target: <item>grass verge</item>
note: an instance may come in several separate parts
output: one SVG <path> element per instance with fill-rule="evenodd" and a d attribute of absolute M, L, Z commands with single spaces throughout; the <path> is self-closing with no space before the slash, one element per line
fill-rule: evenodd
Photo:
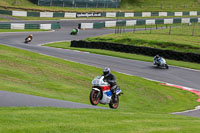
<path fill-rule="evenodd" d="M 174 29 L 174 27 L 187 26 L 190 24 L 184 24 L 178 23 L 176 24 L 162 24 L 148 25 L 141 25 L 127 26 L 120 26 L 120 25 L 112 27 L 104 27 L 107 29 L 115 29 L 119 28 L 127 30 L 125 29 L 132 29 L 133 32 L 134 30 L 134 28 L 149 28 L 147 29 L 145 30 L 149 30 L 150 28 L 155 29 L 156 29 L 157 26 L 157 29 L 162 29 L 169 28 L 171 25 Z"/>
<path fill-rule="evenodd" d="M 105 55 L 118 57 L 123 58 L 135 60 L 145 61 L 149 62 L 153 62 L 153 57 L 141 55 L 136 54 L 132 54 L 120 52 L 111 51 L 105 50 L 95 49 L 79 48 L 70 47 L 70 42 L 56 42 L 58 43 L 45 44 L 44 46 L 54 47 L 59 48 L 70 49 L 74 50 L 78 50 L 92 53 Z M 172 60 L 168 60 L 167 58 L 167 62 L 170 66 L 171 65 L 182 67 L 195 69 L 200 70 L 200 65 L 196 63 L 187 62 Z"/>
<path fill-rule="evenodd" d="M 8 19 L 2 18 L 0 16 L 0 21 L 10 21 Z"/>
<path fill-rule="evenodd" d="M 197 133 L 200 129 L 199 125 L 200 123 L 200 119 L 196 118 L 179 116 L 163 114 L 157 114 L 138 112 L 126 112 L 115 110 L 109 110 L 75 109 L 70 109 L 48 108 L 0 108 L 0 117 L 1 121 L 0 127 L 0 131 L 4 133 L 28 133 L 26 132 L 33 133 L 37 132 L 50 133 L 58 133 L 62 132 L 73 133 L 125 133 L 129 132 L 140 133 L 158 133 L 162 132 L 167 133 L 178 133 L 182 132 L 193 133 Z"/>
<path fill-rule="evenodd" d="M 120 98 L 120 107 L 116 110 L 77 109 L 46 108 L 14 107 L 0 107 L 0 132 L 50 132 L 111 132 L 171 132 L 195 132 L 199 130 L 200 119 L 196 118 L 178 116 L 167 114 L 171 112 L 185 110 L 193 108 L 199 104 L 196 102 L 197 96 L 189 92 L 170 87 L 160 85 L 159 83 L 150 81 L 134 76 L 129 76 L 115 72 L 113 72 L 116 76 L 121 87 L 124 93 Z M 3 90 L 53 98 L 89 104 L 89 98 L 88 98 L 91 88 L 91 81 L 93 77 L 102 73 L 102 69 L 67 61 L 57 58 L 47 56 L 2 45 L 0 45 L 0 90 Z"/>
<path fill-rule="evenodd" d="M 173 50 L 181 52 L 187 52 L 196 53 L 200 54 L 200 44 L 199 46 L 200 37 L 199 39 L 200 31 L 199 29 L 200 25 L 198 24 L 193 24 L 195 25 L 187 26 L 183 25 L 172 28 L 168 27 L 167 29 L 147 30 L 143 31 L 130 32 L 121 34 L 110 34 L 94 37 L 87 38 L 86 41 L 94 41 L 111 42 L 124 44 L 138 46 L 143 46 L 156 48 L 168 50 Z"/>
<path fill-rule="evenodd" d="M 97 69 L 97 68 L 77 63 L 74 63 L 60 59 L 42 55 L 1 45 L 0 46 L 0 57 L 1 55 L 0 61 L 1 65 L 0 70 L 0 89 L 3 90 L 11 91 L 29 94 L 66 100 L 77 102 L 86 103 L 90 104 L 88 98 L 91 88 L 91 80 L 96 76 L 102 74 L 102 69 Z M 132 110 L 141 108 L 146 108 L 141 104 L 136 105 L 132 106 L 133 103 L 129 100 L 131 99 L 144 104 L 144 105 L 148 104 L 152 106 L 152 108 L 147 110 L 149 111 L 163 110 L 160 112 L 170 112 L 180 107 L 177 106 L 170 109 L 170 107 L 165 111 L 166 106 L 159 107 L 162 103 L 172 99 L 176 99 L 175 95 L 177 90 L 177 95 L 186 95 L 189 93 L 181 90 L 163 86 L 156 82 L 152 82 L 138 77 L 133 76 L 129 76 L 122 74 L 114 72 L 118 80 L 119 85 L 123 88 L 124 93 L 127 93 L 125 97 L 121 97 L 122 100 L 120 108 L 123 110 Z M 187 107 L 192 107 L 198 103 L 191 101 L 188 99 L 184 100 L 184 97 L 179 97 L 181 100 L 174 101 L 175 103 L 184 101 L 192 104 Z M 161 104 L 151 105 L 151 102 L 154 102 L 159 99 L 160 98 Z M 150 93 L 146 98 L 141 95 L 145 94 L 146 96 L 146 91 Z M 189 97 L 195 100 L 195 97 L 192 93 Z M 181 108 L 185 109 L 185 105 L 183 103 Z M 174 105 L 174 103 L 169 103 L 169 105 Z M 157 91 L 163 91 L 158 93 Z"/>

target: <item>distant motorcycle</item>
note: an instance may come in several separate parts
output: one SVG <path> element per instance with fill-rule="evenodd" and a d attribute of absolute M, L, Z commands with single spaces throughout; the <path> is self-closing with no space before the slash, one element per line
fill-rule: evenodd
<path fill-rule="evenodd" d="M 92 82 L 92 89 L 90 93 L 90 101 L 92 105 L 97 105 L 98 103 L 103 104 L 109 104 L 109 107 L 114 109 L 118 109 L 117 108 L 119 104 L 119 96 L 124 93 L 122 93 L 120 88 L 118 86 L 115 92 L 115 97 L 112 93 L 110 89 L 111 89 L 110 84 L 104 81 L 103 82 L 104 76 L 98 76 L 94 78 Z"/>
<path fill-rule="evenodd" d="M 160 57 L 157 59 L 154 58 L 154 63 L 153 64 L 158 66 L 156 67 L 160 67 L 168 69 L 169 68 L 167 62 L 166 64 L 166 60 L 162 57 Z"/>
<path fill-rule="evenodd" d="M 71 33 L 69 34 L 73 35 L 77 35 L 79 31 L 79 29 L 73 29 Z"/>
<path fill-rule="evenodd" d="M 23 43 L 28 43 L 32 41 L 32 34 L 29 35 L 29 36 L 25 38 L 25 42 Z"/>

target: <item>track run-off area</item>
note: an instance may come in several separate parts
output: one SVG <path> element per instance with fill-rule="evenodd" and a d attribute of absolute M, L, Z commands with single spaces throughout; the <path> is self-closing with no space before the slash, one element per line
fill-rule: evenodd
<path fill-rule="evenodd" d="M 71 61 L 93 66 L 100 68 L 109 67 L 114 71 L 130 75 L 134 75 L 142 77 L 146 79 L 152 80 L 164 83 L 168 83 L 177 86 L 193 89 L 200 91 L 200 82 L 199 84 L 200 71 L 196 70 L 172 66 L 167 70 L 153 67 L 152 63 L 119 58 L 115 57 L 101 55 L 84 52 L 55 48 L 42 46 L 42 44 L 46 44 L 52 42 L 64 41 L 75 40 L 79 40 L 94 36 L 96 36 L 116 32 L 112 29 L 101 29 L 81 30 L 79 34 L 75 36 L 69 35 L 73 28 L 77 27 L 78 23 L 83 22 L 87 22 L 100 21 L 98 20 L 63 20 L 59 21 L 61 25 L 61 29 L 53 31 L 37 32 L 31 32 L 33 34 L 33 41 L 29 44 L 24 44 L 24 39 L 30 32 L 6 33 L 0 33 L 0 44 L 2 44 L 34 52 Z M 68 107 L 66 102 L 58 100 L 53 100 L 46 98 L 32 96 L 28 95 L 12 93 L 3 91 L 0 91 L 0 106 L 54 106 L 61 102 L 58 107 Z M 179 112 L 174 114 L 191 116 L 200 117 L 200 109 L 196 107 L 196 109 L 184 112 Z M 70 107 L 78 108 L 80 106 L 80 108 L 93 108 L 94 106 L 75 103 L 76 105 L 75 107 L 72 102 L 68 104 L 73 106 Z M 20 23 L 24 22 L 29 23 L 49 23 L 53 21 L 16 21 L 16 23 Z M 24 101 L 28 103 L 21 102 L 21 104 L 16 100 L 22 101 L 21 97 L 22 98 L 39 99 L 34 101 L 38 103 L 29 102 L 29 99 Z M 8 101 L 8 104 L 5 103 L 5 99 L 9 97 L 9 95 L 13 95 L 16 99 L 12 101 Z M 41 105 L 39 102 L 45 100 Z M 53 104 L 49 104 L 50 101 Z"/>

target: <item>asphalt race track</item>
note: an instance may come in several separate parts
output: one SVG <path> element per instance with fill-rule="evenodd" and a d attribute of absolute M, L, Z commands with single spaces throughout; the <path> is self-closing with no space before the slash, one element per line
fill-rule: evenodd
<path fill-rule="evenodd" d="M 103 34 L 114 33 L 114 30 L 110 29 L 97 29 L 81 31 L 77 36 L 71 36 L 70 33 L 72 28 L 76 27 L 80 20 L 69 20 L 65 21 L 60 21 L 62 28 L 58 30 L 50 32 L 32 32 L 34 40 L 28 45 L 23 43 L 25 38 L 29 33 L 0 33 L 0 44 L 3 44 L 35 52 L 72 61 L 84 64 L 95 66 L 101 68 L 108 66 L 113 70 L 119 72 L 142 77 L 163 82 L 174 84 L 200 90 L 199 84 L 200 71 L 196 70 L 187 69 L 173 66 L 169 66 L 168 70 L 153 67 L 152 63 L 147 62 L 124 59 L 113 57 L 82 52 L 72 51 L 74 50 L 59 49 L 48 47 L 41 46 L 41 44 L 52 42 L 68 40 L 78 40 L 93 36 L 101 35 Z M 191 116 L 200 117 L 200 109 L 195 110 L 190 112 Z M 180 115 L 188 115 L 184 112 L 182 113 L 177 113 Z M 92 20 L 84 20 L 84 22 L 89 22 Z M 48 24 L 50 22 L 44 21 Z M 38 23 L 44 23 L 43 21 Z M 31 21 L 28 22 L 31 23 Z M 1 101 L 0 104 L 1 107 Z"/>
<path fill-rule="evenodd" d="M 72 102 L 60 100 L 47 98 L 36 96 L 29 95 L 17 93 L 10 92 L 4 91 L 0 91 L 0 106 L 7 106 L 11 107 L 16 106 L 20 106 L 24 107 L 25 106 L 42 107 L 54 107 L 71 108 L 90 108 L 105 109 L 109 109 L 107 108 L 95 106 L 84 104 L 83 104 Z M 17 101 L 19 102 L 16 102 Z"/>

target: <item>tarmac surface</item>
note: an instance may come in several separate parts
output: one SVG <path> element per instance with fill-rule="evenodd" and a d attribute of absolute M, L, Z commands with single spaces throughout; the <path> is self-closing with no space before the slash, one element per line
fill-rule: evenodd
<path fill-rule="evenodd" d="M 5 107 L 13 107 L 18 106 L 18 107 L 22 106 L 23 107 L 27 106 L 36 107 L 54 107 L 71 108 L 89 108 L 94 109 L 92 108 L 101 109 L 109 109 L 104 107 L 95 106 L 84 104 L 67 101 L 60 100 L 35 96 L 24 94 L 16 93 L 5 91 L 0 91 L 0 106 Z"/>

